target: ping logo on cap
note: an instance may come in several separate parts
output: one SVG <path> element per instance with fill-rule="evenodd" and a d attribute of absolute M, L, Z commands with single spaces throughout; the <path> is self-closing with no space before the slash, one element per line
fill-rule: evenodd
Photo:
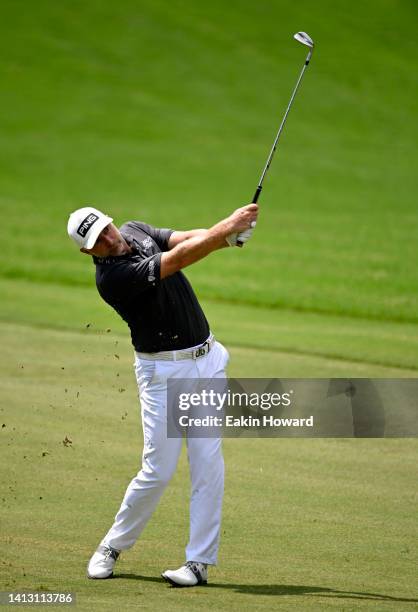
<path fill-rule="evenodd" d="M 78 226 L 77 232 L 80 236 L 84 238 L 92 226 L 99 218 L 96 214 L 92 213 L 90 213 L 82 222 L 79 227 Z"/>

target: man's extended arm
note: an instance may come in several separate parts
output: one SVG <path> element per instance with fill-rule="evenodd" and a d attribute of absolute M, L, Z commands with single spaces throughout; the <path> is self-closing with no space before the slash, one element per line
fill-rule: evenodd
<path fill-rule="evenodd" d="M 208 229 L 193 229 L 195 230 L 183 231 L 174 231 L 171 235 L 168 242 L 168 248 L 172 249 L 181 243 L 192 238 L 201 236 L 202 237 L 207 234 Z M 227 244 L 224 245 L 227 246 Z"/>
<path fill-rule="evenodd" d="M 165 278 L 205 257 L 212 252 L 227 245 L 226 237 L 234 233 L 241 232 L 249 228 L 252 222 L 257 220 L 258 208 L 257 204 L 251 204 L 238 209 L 228 217 L 207 230 L 193 230 L 190 232 L 174 232 L 169 241 L 169 246 L 170 250 L 163 253 L 161 257 L 161 265 L 160 272 L 161 278 Z M 177 238 L 174 234 L 178 234 Z M 183 237 L 186 233 L 187 237 Z"/>

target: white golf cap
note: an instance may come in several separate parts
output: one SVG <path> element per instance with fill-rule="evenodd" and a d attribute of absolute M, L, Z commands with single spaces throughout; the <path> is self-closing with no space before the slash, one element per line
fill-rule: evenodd
<path fill-rule="evenodd" d="M 95 208 L 91 207 L 84 207 L 73 212 L 69 218 L 67 228 L 68 234 L 80 248 L 92 249 L 101 231 L 114 220 Z"/>

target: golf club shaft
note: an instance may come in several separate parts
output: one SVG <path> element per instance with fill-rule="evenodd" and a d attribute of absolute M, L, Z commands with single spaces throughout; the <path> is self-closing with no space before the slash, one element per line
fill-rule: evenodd
<path fill-rule="evenodd" d="M 305 71 L 309 63 L 312 54 L 312 50 L 310 50 L 306 58 L 305 62 L 294 89 L 285 113 L 281 123 L 269 155 L 265 166 L 262 173 L 256 190 L 252 200 L 253 203 L 257 203 L 259 197 L 262 190 L 264 178 L 269 168 L 281 134 L 289 112 L 294 99 Z M 237 246 L 243 247 L 243 243 L 239 241 L 239 237 L 238 236 Z"/>

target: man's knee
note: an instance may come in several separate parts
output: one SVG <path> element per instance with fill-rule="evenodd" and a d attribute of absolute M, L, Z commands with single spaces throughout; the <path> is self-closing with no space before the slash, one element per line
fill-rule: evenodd
<path fill-rule="evenodd" d="M 159 463 L 154 461 L 150 461 L 146 458 L 144 458 L 140 472 L 138 474 L 138 479 L 142 480 L 143 479 L 147 482 L 152 483 L 156 486 L 166 486 L 170 481 L 175 471 L 176 467 L 177 466 L 167 461 L 163 461 Z"/>
<path fill-rule="evenodd" d="M 189 461 L 196 462 L 200 465 L 209 466 L 216 464 L 223 463 L 222 445 L 220 441 L 214 440 L 209 440 L 210 444 L 203 444 L 204 440 L 197 440 L 200 444 L 196 443 L 196 438 L 188 445 L 188 455 Z"/>

